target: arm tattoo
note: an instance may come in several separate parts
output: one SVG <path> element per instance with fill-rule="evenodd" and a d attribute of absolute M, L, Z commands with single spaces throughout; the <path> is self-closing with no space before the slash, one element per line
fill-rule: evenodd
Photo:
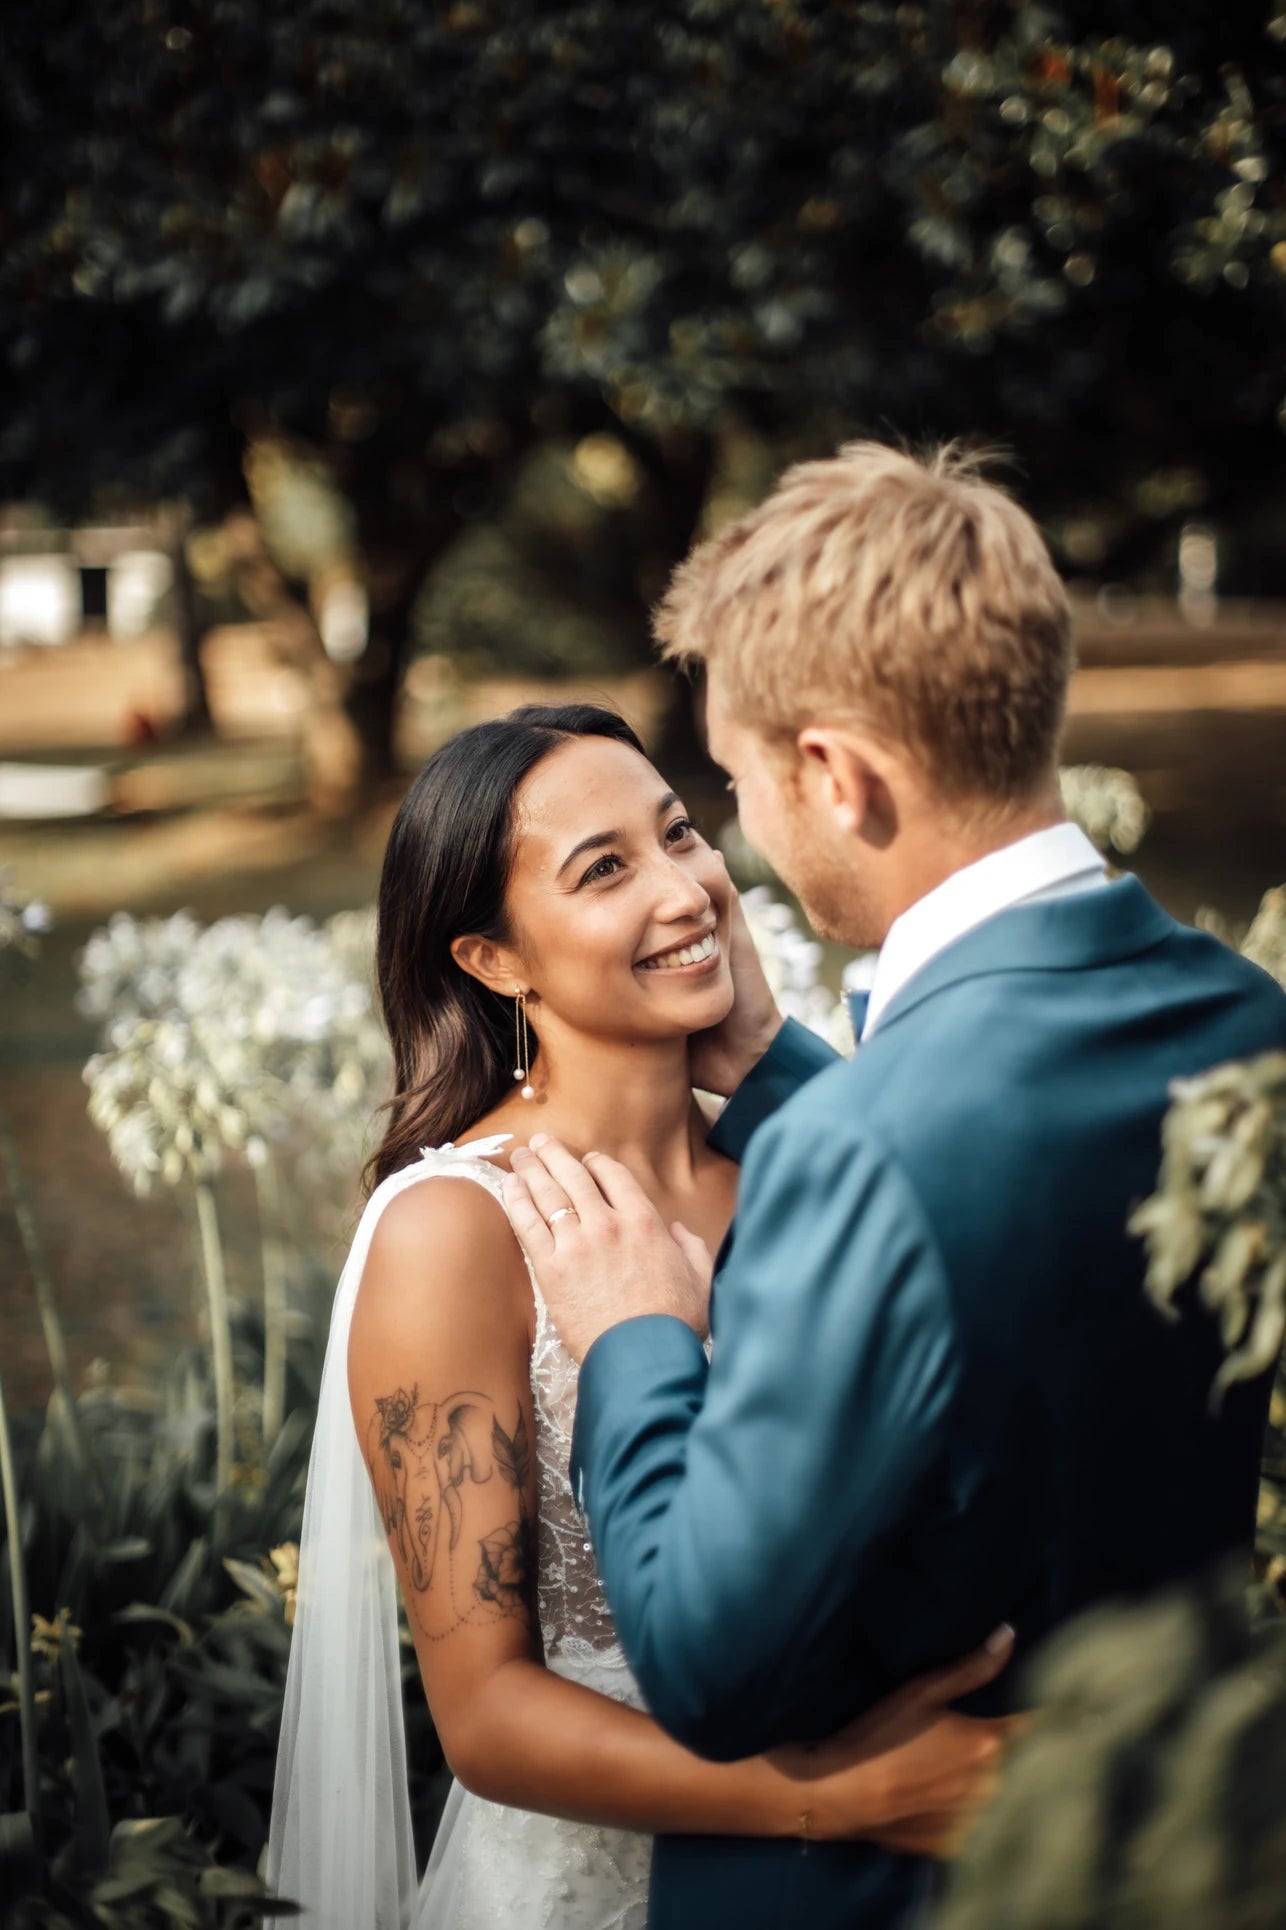
<path fill-rule="evenodd" d="M 527 1499 L 531 1457 L 526 1419 L 520 1404 L 513 1432 L 506 1431 L 487 1396 L 466 1390 L 440 1403 L 421 1401 L 417 1384 L 377 1398 L 367 1434 L 367 1456 L 385 1529 L 406 1578 L 409 1607 L 424 1633 L 435 1640 L 464 1624 L 522 1615 L 535 1624 L 536 1532 Z M 445 1572 L 445 1585 L 430 1599 L 431 1584 Z M 491 1489 L 477 1506 L 474 1489 Z"/>
<path fill-rule="evenodd" d="M 507 1435 L 497 1419 L 493 1419 L 493 1443 L 495 1463 L 503 1481 L 515 1491 L 517 1518 L 480 1541 L 481 1562 L 473 1590 L 481 1601 L 493 1603 L 505 1614 L 526 1614 L 535 1621 L 536 1554 L 534 1528 L 526 1507 L 526 1487 L 531 1464 L 525 1419 L 520 1406 L 514 1435 Z"/>

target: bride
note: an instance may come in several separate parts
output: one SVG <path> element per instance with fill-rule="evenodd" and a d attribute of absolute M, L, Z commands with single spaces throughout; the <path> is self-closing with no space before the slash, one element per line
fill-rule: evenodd
<path fill-rule="evenodd" d="M 367 1205 L 336 1295 L 306 1497 L 298 1595 L 266 1869 L 273 1892 L 304 1905 L 306 1923 L 341 1930 L 643 1930 L 652 1834 L 672 1833 L 871 1838 L 917 1854 L 944 1853 L 994 1779 L 1007 1728 L 953 1714 L 947 1704 L 995 1675 L 1008 1658 L 1005 1634 L 959 1666 L 904 1690 L 825 1745 L 719 1766 L 686 1752 L 647 1717 L 618 1645 L 567 1478 L 577 1373 L 548 1320 L 500 1202 L 507 1150 L 546 1130 L 577 1151 L 606 1150 L 630 1167 L 665 1218 L 713 1250 L 732 1216 L 737 1169 L 705 1143 L 707 1121 L 692 1092 L 703 1042 L 733 1006 L 732 970 L 757 971 L 725 870 L 619 716 L 589 706 L 529 707 L 462 733 L 429 760 L 392 827 L 379 894 L 378 984 L 396 1062 L 396 1090 Z M 395 1574 L 437 1733 L 455 1778 L 424 1879 L 417 1884 L 407 1790 Z"/>

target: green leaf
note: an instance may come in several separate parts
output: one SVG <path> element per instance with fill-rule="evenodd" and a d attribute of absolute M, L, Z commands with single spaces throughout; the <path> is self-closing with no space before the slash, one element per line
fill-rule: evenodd
<path fill-rule="evenodd" d="M 100 1560 L 111 1563 L 134 1561 L 145 1558 L 152 1553 L 152 1543 L 143 1536 L 124 1537 L 100 1546 L 97 1551 Z"/>
<path fill-rule="evenodd" d="M 39 1889 L 41 1877 L 40 1865 L 31 1816 L 25 1810 L 0 1814 L 0 1895 L 11 1903 Z"/>
<path fill-rule="evenodd" d="M 183 1647 L 191 1647 L 195 1642 L 195 1635 L 190 1625 L 177 1615 L 159 1607 L 136 1601 L 116 1613 L 112 1619 L 116 1624 L 135 1625 L 160 1624 L 173 1628 Z"/>
<path fill-rule="evenodd" d="M 73 1779 L 76 1792 L 75 1846 L 77 1863 L 85 1871 L 96 1874 L 106 1870 L 109 1862 L 109 1815 L 101 1763 L 83 1678 L 73 1640 L 66 1635 L 58 1647 L 67 1721 L 72 1748 Z"/>
<path fill-rule="evenodd" d="M 184 1839 L 186 1834 L 182 1819 L 175 1816 L 124 1819 L 117 1823 L 112 1832 L 112 1846 L 113 1856 L 123 1849 L 128 1853 L 140 1848 L 156 1852 Z"/>
<path fill-rule="evenodd" d="M 199 1537 L 191 1542 L 186 1554 L 160 1597 L 160 1606 L 178 1615 L 190 1610 L 199 1600 L 201 1583 L 206 1568 L 207 1552 L 205 1540 Z"/>
<path fill-rule="evenodd" d="M 141 1859 L 135 1859 L 129 1868 L 118 1874 L 112 1874 L 95 1884 L 92 1891 L 92 1900 L 96 1909 L 121 1903 L 150 1890 L 155 1880 L 156 1871 Z"/>
<path fill-rule="evenodd" d="M 230 1577 L 248 1598 L 271 1613 L 280 1615 L 282 1611 L 282 1597 L 274 1581 L 261 1569 L 251 1564 L 232 1558 L 224 1558 L 223 1565 Z"/>
<path fill-rule="evenodd" d="M 213 1866 L 202 1871 L 198 1877 L 197 1888 L 199 1895 L 213 1899 L 267 1898 L 269 1894 L 261 1878 L 253 1872 L 218 1866 Z"/>
<path fill-rule="evenodd" d="M 195 1899 L 178 1890 L 171 1883 L 157 1886 L 152 1899 L 154 1907 L 165 1912 L 173 1923 L 184 1926 L 184 1930 L 195 1930 L 200 1923 L 201 1913 Z"/>
<path fill-rule="evenodd" d="M 270 1910 L 273 1916 L 282 1918 L 297 1917 L 303 1915 L 303 1906 L 294 1900 L 279 1896 L 274 1897 L 266 1891 L 262 1902 L 265 1910 Z M 254 1908 L 253 1904 L 249 1907 Z"/>

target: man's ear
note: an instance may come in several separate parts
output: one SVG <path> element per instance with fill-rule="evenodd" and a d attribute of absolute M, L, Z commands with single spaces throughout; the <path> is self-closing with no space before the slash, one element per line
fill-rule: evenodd
<path fill-rule="evenodd" d="M 451 955 L 459 968 L 502 997 L 514 997 L 519 990 L 528 991 L 527 982 L 515 954 L 510 948 L 476 934 L 470 934 L 453 939 L 450 946 Z"/>
<path fill-rule="evenodd" d="M 895 829 L 897 813 L 889 783 L 889 759 L 882 746 L 857 730 L 819 725 L 806 727 L 795 739 L 807 776 L 822 807 L 830 812 L 840 834 L 885 846 Z"/>

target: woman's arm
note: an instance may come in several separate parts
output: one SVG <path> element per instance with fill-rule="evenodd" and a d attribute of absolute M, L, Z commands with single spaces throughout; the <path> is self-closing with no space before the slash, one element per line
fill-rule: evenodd
<path fill-rule="evenodd" d="M 529 1364 L 532 1302 L 525 1266 L 502 1211 L 471 1180 L 427 1179 L 390 1203 L 376 1229 L 354 1313 L 348 1358 L 350 1398 L 409 1615 L 426 1693 L 447 1760 L 463 1785 L 493 1801 L 577 1820 L 653 1833 L 780 1835 L 884 1835 L 914 1816 L 936 1842 L 989 1785 L 1004 1727 L 949 1715 L 942 1696 L 880 1732 L 858 1728 L 819 1753 L 715 1765 L 693 1756 L 640 1712 L 552 1674 L 543 1667 L 535 1608 L 537 1495 Z M 976 1665 L 949 1693 L 961 1694 L 984 1678 Z"/>

